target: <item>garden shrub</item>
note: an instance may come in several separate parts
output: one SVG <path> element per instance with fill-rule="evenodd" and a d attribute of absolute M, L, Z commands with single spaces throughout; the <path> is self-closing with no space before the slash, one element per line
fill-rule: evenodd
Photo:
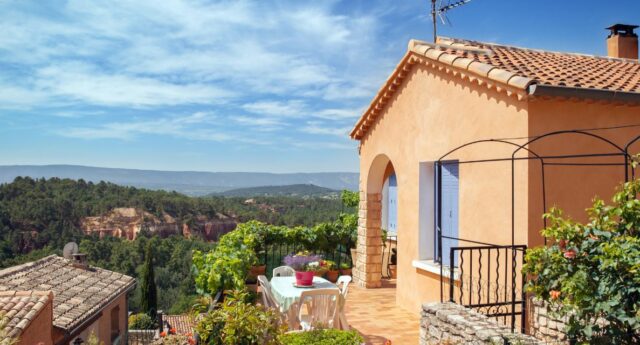
<path fill-rule="evenodd" d="M 614 196 L 612 206 L 599 199 L 595 199 L 592 208 L 588 209 L 589 222 L 584 224 L 565 218 L 560 210 L 556 209 L 545 215 L 550 225 L 541 232 L 552 242 L 549 246 L 528 250 L 523 273 L 530 275 L 528 290 L 549 304 L 552 314 L 566 318 L 568 322 L 566 331 L 569 338 L 580 343 L 596 343 L 606 339 L 607 343 L 623 344 L 638 343 L 640 326 L 640 206 L 640 180 L 628 183 Z"/>
<path fill-rule="evenodd" d="M 140 313 L 138 314 L 134 314 L 130 315 L 128 319 L 128 323 L 129 329 L 141 330 L 156 329 L 157 327 L 156 321 L 146 313 Z"/>
<path fill-rule="evenodd" d="M 363 338 L 355 331 L 347 331 L 331 329 L 327 329 L 325 330 L 317 330 L 305 332 L 290 333 L 280 336 L 281 345 L 359 345 L 363 343 Z"/>
<path fill-rule="evenodd" d="M 219 308 L 205 314 L 194 328 L 201 338 L 203 344 L 216 345 L 279 345 L 278 338 L 284 329 L 276 312 L 270 309 L 266 309 L 262 306 L 251 303 L 251 297 L 248 293 L 241 291 L 234 291 L 229 293 Z"/>

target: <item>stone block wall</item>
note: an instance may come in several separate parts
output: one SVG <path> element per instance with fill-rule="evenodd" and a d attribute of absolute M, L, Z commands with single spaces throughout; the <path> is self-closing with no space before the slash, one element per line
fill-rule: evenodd
<path fill-rule="evenodd" d="M 532 335 L 549 343 L 557 344 L 568 343 L 566 335 L 563 331 L 565 329 L 566 321 L 550 315 L 548 305 L 543 301 L 533 297 L 530 301 L 530 308 L 529 319 L 530 329 L 529 331 Z"/>
<path fill-rule="evenodd" d="M 519 333 L 511 333 L 510 328 L 496 322 L 479 313 L 453 303 L 427 303 L 422 306 L 422 315 L 420 329 L 420 345 L 445 344 L 533 344 L 546 344 L 541 341 L 530 336 Z"/>
<path fill-rule="evenodd" d="M 361 191 L 360 198 L 358 226 L 357 255 L 356 265 L 353 272 L 354 278 L 354 282 L 360 286 L 368 288 L 375 288 L 381 286 L 382 261 L 381 222 L 381 193 L 366 194 Z"/>

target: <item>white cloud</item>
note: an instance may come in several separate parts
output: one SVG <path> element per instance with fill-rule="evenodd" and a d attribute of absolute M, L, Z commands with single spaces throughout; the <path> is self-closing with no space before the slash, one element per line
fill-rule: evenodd
<path fill-rule="evenodd" d="M 363 111 L 364 110 L 358 109 L 324 109 L 313 113 L 315 117 L 329 120 L 352 119 L 356 119 L 360 117 Z"/>
<path fill-rule="evenodd" d="M 307 106 L 305 102 L 298 100 L 291 100 L 289 101 L 264 101 L 246 104 L 242 106 L 242 108 L 253 113 L 269 116 L 278 117 L 301 117 L 306 111 Z"/>
<path fill-rule="evenodd" d="M 47 91 L 53 96 L 96 105 L 119 106 L 141 107 L 186 104 L 204 104 L 219 103 L 223 100 L 232 96 L 232 93 L 212 85 L 194 83 L 190 84 L 182 84 L 166 82 L 156 79 L 126 75 L 105 73 L 92 66 L 82 63 L 70 62 L 64 64 L 43 68 L 37 71 L 37 79 L 35 83 L 37 89 Z"/>
<path fill-rule="evenodd" d="M 347 137 L 351 127 L 337 127 L 329 126 L 321 122 L 315 121 L 309 121 L 306 125 L 301 128 L 302 132 L 313 134 L 328 135 L 333 135 L 343 137 Z"/>
<path fill-rule="evenodd" d="M 266 117 L 242 116 L 232 116 L 233 121 L 243 126 L 249 127 L 255 130 L 263 132 L 270 132 L 279 130 L 287 126 L 286 124 L 279 119 Z"/>
<path fill-rule="evenodd" d="M 121 140 L 133 140 L 144 135 L 167 136 L 189 139 L 268 144 L 282 139 L 285 130 L 301 136 L 291 147 L 301 147 L 311 140 L 311 147 L 344 149 L 345 143 L 329 144 L 340 137 L 347 141 L 346 134 L 388 72 L 389 60 L 380 50 L 388 48 L 388 42 L 379 42 L 384 26 L 375 7 L 353 10 L 336 0 L 314 2 L 239 0 L 168 0 L 157 2 L 122 0 L 103 2 L 70 0 L 56 5 L 44 5 L 36 1 L 0 3 L 0 67 L 5 75 L 0 80 L 0 108 L 26 108 L 55 116 L 66 126 L 77 118 L 79 124 L 70 128 L 50 130 L 62 136 L 87 139 L 97 138 Z M 316 136 L 326 139 L 327 143 L 314 141 Z M 170 112 L 190 115 L 165 116 Z"/>
<path fill-rule="evenodd" d="M 291 143 L 294 146 L 299 148 L 320 150 L 327 149 L 352 150 L 357 149 L 357 145 L 354 143 L 346 143 L 327 141 L 299 141 Z"/>
<path fill-rule="evenodd" d="M 92 127 L 72 127 L 56 133 L 62 136 L 83 139 L 108 139 L 131 140 L 142 134 L 159 135 L 168 135 L 174 137 L 194 140 L 211 141 L 226 141 L 255 142 L 258 141 L 247 138 L 238 137 L 221 128 L 203 127 L 202 124 L 210 123 L 217 118 L 214 114 L 202 112 L 198 112 L 188 115 L 169 117 L 164 117 L 151 120 L 142 120 L 126 122 L 114 122 Z"/>

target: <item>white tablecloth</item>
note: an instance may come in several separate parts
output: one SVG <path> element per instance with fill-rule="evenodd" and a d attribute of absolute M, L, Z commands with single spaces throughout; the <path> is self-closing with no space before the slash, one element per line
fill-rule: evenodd
<path fill-rule="evenodd" d="M 271 285 L 271 291 L 274 298 L 280 306 L 281 312 L 286 313 L 292 304 L 299 301 L 302 291 L 314 289 L 339 289 L 336 285 L 321 277 L 313 277 L 313 287 L 307 288 L 299 288 L 294 286 L 295 280 L 294 275 L 289 277 L 273 277 L 270 283 Z"/>

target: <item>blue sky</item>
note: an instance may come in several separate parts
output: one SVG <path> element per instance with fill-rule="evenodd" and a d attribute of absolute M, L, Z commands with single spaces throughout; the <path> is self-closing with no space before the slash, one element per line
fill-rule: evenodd
<path fill-rule="evenodd" d="M 357 143 L 348 138 L 349 130 L 404 53 L 409 38 L 430 39 L 431 31 L 427 0 L 229 1 L 0 1 L 0 164 L 77 164 L 108 167 L 172 170 L 299 172 L 358 171 Z M 640 24 L 640 1 L 564 0 L 476 0 L 449 13 L 453 25 L 439 27 L 441 35 L 553 50 L 605 55 L 605 27 L 616 22 Z"/>

